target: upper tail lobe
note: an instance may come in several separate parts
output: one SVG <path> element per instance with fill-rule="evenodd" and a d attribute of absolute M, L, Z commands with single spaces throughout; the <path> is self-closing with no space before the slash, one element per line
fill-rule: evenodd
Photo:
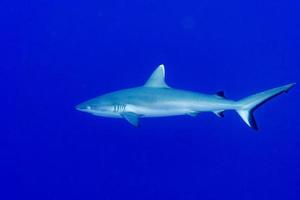
<path fill-rule="evenodd" d="M 279 87 L 267 90 L 247 97 L 237 102 L 238 105 L 236 110 L 237 112 L 248 126 L 256 130 L 258 130 L 258 128 L 257 124 L 253 115 L 253 112 L 260 106 L 274 97 L 279 95 L 285 92 L 288 92 L 295 84 L 296 83 L 293 83 Z"/>

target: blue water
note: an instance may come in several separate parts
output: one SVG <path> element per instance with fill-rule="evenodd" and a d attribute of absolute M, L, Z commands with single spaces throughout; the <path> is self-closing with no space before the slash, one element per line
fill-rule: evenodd
<path fill-rule="evenodd" d="M 236 100 L 256 92 L 293 82 L 300 82 L 300 1 L 259 0 L 253 1 L 180 1 L 176 0 L 114 1 L 76 1 L 67 0 L 37 1 L 14 1 L 2 0 L 0 4 L 0 63 L 1 119 L 0 142 L 0 199 L 99 199 L 104 200 L 127 199 L 211 199 L 235 199 L 239 200 L 266 199 L 300 199 L 300 171 L 299 84 L 287 94 L 277 97 L 257 110 L 255 114 L 260 130 L 256 132 L 246 126 L 235 112 L 226 112 L 223 120 L 209 113 L 194 118 L 187 116 L 164 118 L 142 119 L 140 128 L 135 128 L 124 120 L 95 117 L 75 110 L 74 106 L 83 101 L 110 91 L 142 85 L 154 69 L 161 63 L 166 64 L 166 82 L 173 87 L 208 93 L 224 90 L 227 97 Z"/>

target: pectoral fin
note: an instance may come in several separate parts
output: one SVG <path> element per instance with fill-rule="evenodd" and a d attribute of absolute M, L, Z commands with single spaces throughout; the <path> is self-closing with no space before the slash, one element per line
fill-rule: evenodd
<path fill-rule="evenodd" d="M 139 124 L 139 119 L 138 115 L 132 112 L 125 112 L 121 113 L 121 116 L 125 119 L 131 124 L 137 127 Z"/>

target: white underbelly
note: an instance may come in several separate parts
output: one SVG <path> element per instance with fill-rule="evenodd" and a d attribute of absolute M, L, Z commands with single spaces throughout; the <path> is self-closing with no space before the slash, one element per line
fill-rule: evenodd
<path fill-rule="evenodd" d="M 125 109 L 129 112 L 133 112 L 141 116 L 142 117 L 158 117 L 171 116 L 184 115 L 193 111 L 188 108 L 182 107 L 145 107 L 129 106 L 129 107 Z"/>

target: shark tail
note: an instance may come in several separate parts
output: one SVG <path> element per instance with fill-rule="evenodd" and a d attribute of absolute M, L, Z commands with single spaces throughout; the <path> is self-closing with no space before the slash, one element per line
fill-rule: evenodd
<path fill-rule="evenodd" d="M 258 127 L 254 117 L 253 114 L 254 111 L 263 104 L 268 101 L 274 97 L 279 95 L 285 92 L 288 92 L 295 84 L 296 83 L 293 83 L 279 87 L 267 90 L 247 97 L 238 101 L 237 103 L 237 107 L 236 111 L 247 125 L 252 128 L 258 131 Z"/>

